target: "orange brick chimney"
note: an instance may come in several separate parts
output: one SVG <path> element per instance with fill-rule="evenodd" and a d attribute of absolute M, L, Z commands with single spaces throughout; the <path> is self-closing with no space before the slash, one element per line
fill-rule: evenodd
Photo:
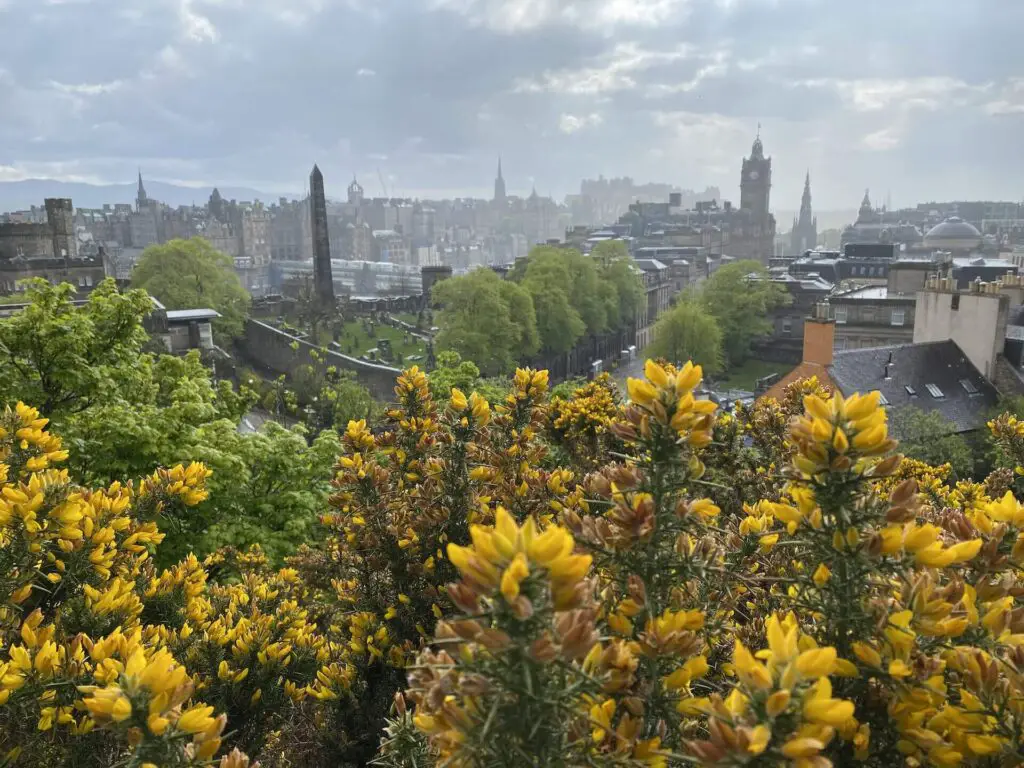
<path fill-rule="evenodd" d="M 820 303 L 815 306 L 812 316 L 805 319 L 803 328 L 804 340 L 802 362 L 775 383 L 759 398 L 773 398 L 777 400 L 782 398 L 789 384 L 816 376 L 820 384 L 830 389 L 835 388 L 827 369 L 833 362 L 833 352 L 835 332 L 835 321 L 829 317 L 829 304 Z"/>
<path fill-rule="evenodd" d="M 832 364 L 835 335 L 835 321 L 829 317 L 829 305 L 825 303 L 819 303 L 815 305 L 813 316 L 805 319 L 803 329 L 803 349 L 802 362 L 826 367 Z"/>

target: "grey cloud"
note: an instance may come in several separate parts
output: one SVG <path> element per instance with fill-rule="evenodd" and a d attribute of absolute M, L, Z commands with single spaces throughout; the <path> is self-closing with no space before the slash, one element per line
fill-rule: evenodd
<path fill-rule="evenodd" d="M 489 188 L 497 155 L 502 153 L 511 191 L 527 193 L 533 176 L 539 191 L 571 192 L 581 176 L 623 174 L 698 187 L 716 183 L 735 199 L 740 161 L 761 121 L 766 148 L 775 157 L 775 204 L 794 207 L 806 167 L 812 168 L 816 203 L 833 207 L 855 205 L 862 187 L 889 188 L 903 201 L 942 196 L 1018 197 L 1024 157 L 1017 149 L 1024 118 L 1024 55 L 1014 37 L 1024 24 L 1024 4 L 995 0 L 974 0 L 971 13 L 923 0 L 366 0 L 85 0 L 43 3 L 33 0 L 0 0 L 0 26 L 16 29 L 0 52 L 0 179 L 29 175 L 116 181 L 130 178 L 138 164 L 158 178 L 298 190 L 315 160 L 340 191 L 355 172 L 374 190 L 377 167 L 400 192 L 483 193 Z"/>

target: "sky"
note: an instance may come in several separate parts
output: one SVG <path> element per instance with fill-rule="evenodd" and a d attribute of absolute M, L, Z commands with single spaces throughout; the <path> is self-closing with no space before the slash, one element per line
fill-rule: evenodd
<path fill-rule="evenodd" d="M 805 172 L 810 172 L 816 207 L 855 208 L 868 187 L 874 199 L 903 206 L 933 199 L 1024 199 L 1024 49 L 1018 41 L 1024 18 L 1022 0 L 969 0 L 959 3 L 926 0 L 0 0 L 0 29 L 7 31 L 0 53 L 0 181 L 39 177 L 99 183 L 128 181 L 140 166 L 150 178 L 189 184 L 244 185 L 271 191 L 302 191 L 314 161 L 324 170 L 329 194 L 340 195 L 355 173 L 369 193 L 413 196 L 490 195 L 499 154 L 510 194 L 578 192 L 580 178 L 623 175 L 696 189 L 718 184 L 727 199 L 739 200 L 740 163 L 758 131 L 773 162 L 772 206 L 798 208 Z"/>

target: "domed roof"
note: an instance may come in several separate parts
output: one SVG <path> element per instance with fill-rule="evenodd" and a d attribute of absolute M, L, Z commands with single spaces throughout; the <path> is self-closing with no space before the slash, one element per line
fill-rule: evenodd
<path fill-rule="evenodd" d="M 979 243 L 982 236 L 977 228 L 960 218 L 954 216 L 945 220 L 928 231 L 925 236 L 926 243 L 930 241 L 975 241 Z"/>

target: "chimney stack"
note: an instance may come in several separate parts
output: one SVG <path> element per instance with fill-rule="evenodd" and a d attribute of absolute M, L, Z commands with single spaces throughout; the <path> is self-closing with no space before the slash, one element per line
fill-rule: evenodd
<path fill-rule="evenodd" d="M 826 302 L 820 302 L 815 305 L 813 315 L 805 320 L 804 325 L 803 352 L 803 362 L 815 364 L 825 367 L 832 364 L 835 335 L 835 322 L 830 316 L 830 305 Z"/>

